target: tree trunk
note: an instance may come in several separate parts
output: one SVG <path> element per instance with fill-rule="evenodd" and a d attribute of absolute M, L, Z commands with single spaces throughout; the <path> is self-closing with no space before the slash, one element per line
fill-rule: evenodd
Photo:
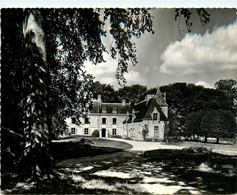
<path fill-rule="evenodd" d="M 216 143 L 219 144 L 219 137 L 216 138 Z"/>
<path fill-rule="evenodd" d="M 205 143 L 207 143 L 207 136 L 205 136 Z"/>
<path fill-rule="evenodd" d="M 34 9 L 30 10 L 29 9 L 25 11 L 27 15 L 23 24 L 23 30 L 25 42 L 24 71 L 24 85 L 25 95 L 24 108 L 25 112 L 24 127 L 24 134 L 25 142 L 23 159 L 26 176 L 31 178 L 36 179 L 42 178 L 43 175 L 47 175 L 49 173 L 51 166 L 51 160 L 49 152 L 50 138 L 48 114 L 48 90 L 47 92 L 48 78 L 47 63 L 46 59 L 45 36 L 43 28 L 43 18 L 42 18 L 39 10 Z"/>

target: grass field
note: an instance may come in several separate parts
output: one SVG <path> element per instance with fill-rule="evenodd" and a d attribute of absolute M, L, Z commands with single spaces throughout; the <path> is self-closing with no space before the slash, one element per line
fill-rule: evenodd
<path fill-rule="evenodd" d="M 202 190 L 205 190 L 211 193 L 216 194 L 224 193 L 227 194 L 232 194 L 237 192 L 237 156 L 228 156 L 211 152 L 207 149 L 203 148 L 186 148 L 181 150 L 158 150 L 148 151 L 144 153 L 144 156 L 147 160 L 147 162 L 155 162 L 159 164 L 163 169 L 163 170 L 171 173 L 177 176 L 182 179 L 190 185 L 195 186 Z"/>
<path fill-rule="evenodd" d="M 75 158 L 91 156 L 106 154 L 117 152 L 133 147 L 129 144 L 121 141 L 115 141 L 98 138 L 94 138 L 90 137 L 86 138 L 76 137 L 57 141 L 54 141 L 52 144 L 51 149 L 53 156 L 57 161 L 60 160 L 64 159 Z M 83 139 L 83 141 L 79 140 Z"/>
<path fill-rule="evenodd" d="M 31 181 L 17 182 L 17 177 L 15 177 L 15 185 L 12 181 L 12 189 L 3 192 L 17 194 L 21 193 L 36 194 L 66 194 L 140 194 L 173 193 L 184 193 L 186 194 L 194 192 L 217 194 L 232 194 L 237 193 L 237 155 L 229 155 L 232 152 L 236 152 L 235 145 L 223 144 L 207 144 L 192 142 L 164 143 L 153 143 L 163 147 L 163 149 L 142 152 L 134 151 L 121 151 L 133 147 L 119 138 L 118 141 L 96 138 L 83 138 L 86 140 L 80 141 L 82 137 L 75 137 L 67 139 L 53 141 L 54 155 L 57 160 L 56 164 L 54 177 L 42 180 L 37 184 Z M 218 150 L 224 153 L 230 152 L 228 155 L 214 153 Z M 169 148 L 169 146 L 182 146 L 182 148 L 176 149 Z M 150 144 L 147 142 L 137 142 L 136 144 Z"/>

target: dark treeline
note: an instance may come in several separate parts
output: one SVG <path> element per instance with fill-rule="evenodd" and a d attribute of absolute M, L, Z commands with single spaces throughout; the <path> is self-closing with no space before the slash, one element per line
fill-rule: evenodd
<path fill-rule="evenodd" d="M 200 136 L 205 137 L 205 141 L 207 141 L 207 137 L 212 137 L 217 138 L 217 142 L 219 142 L 219 138 L 234 138 L 236 131 L 235 116 L 237 116 L 237 110 L 234 102 L 237 97 L 236 86 L 236 81 L 231 79 L 216 81 L 215 89 L 207 88 L 193 84 L 181 83 L 175 83 L 160 87 L 161 92 L 166 93 L 166 100 L 169 106 L 169 126 L 166 132 L 166 138 L 173 137 L 179 139 L 182 137 L 195 140 L 199 138 Z M 126 86 L 115 91 L 111 85 L 102 84 L 97 81 L 94 84 L 94 96 L 101 94 L 103 102 L 121 102 L 123 98 L 132 105 L 135 103 L 143 100 L 147 94 L 155 94 L 157 89 L 156 88 L 147 89 L 147 86 L 137 85 Z"/>

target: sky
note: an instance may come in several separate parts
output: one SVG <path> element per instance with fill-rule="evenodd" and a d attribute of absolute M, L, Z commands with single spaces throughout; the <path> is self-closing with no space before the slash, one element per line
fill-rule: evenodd
<path fill-rule="evenodd" d="M 182 19 L 178 28 L 178 22 L 174 21 L 175 14 L 174 9 L 153 9 L 151 12 L 154 17 L 154 28 L 155 34 L 145 34 L 139 39 L 132 39 L 136 43 L 138 63 L 135 67 L 130 64 L 129 70 L 125 77 L 127 81 L 126 85 L 138 84 L 145 85 L 149 88 L 177 82 L 183 82 L 199 84 L 205 87 L 214 87 L 214 84 L 221 79 L 237 79 L 237 17 L 237 9 L 207 9 L 211 16 L 210 22 L 205 27 L 200 23 L 199 19 L 195 13 L 196 9 L 192 9 L 193 15 L 191 18 L 193 24 L 191 33 L 187 33 L 186 27 Z M 102 83 L 111 84 L 116 88 L 120 87 L 115 77 L 117 65 L 117 61 L 110 58 L 109 55 L 105 55 L 106 63 L 95 65 L 86 62 L 86 68 L 87 72 L 92 74 L 96 79 Z M 109 37 L 104 40 L 105 45 L 110 45 L 112 39 Z"/>
<path fill-rule="evenodd" d="M 207 1 L 199 0 L 148 0 L 150 1 L 144 0 L 88 0 L 66 0 L 68 1 L 62 0 L 8 0 L 0 0 L 0 7 L 160 7 L 164 8 L 183 7 L 224 7 L 233 8 L 237 6 L 237 1 L 235 0 L 205 0 Z"/>
<path fill-rule="evenodd" d="M 127 80 L 126 85 L 138 84 L 145 85 L 149 88 L 168 84 L 176 82 L 183 82 L 200 84 L 206 87 L 214 87 L 215 82 L 221 79 L 237 79 L 237 40 L 235 37 L 237 34 L 237 8 L 237 0 L 211 0 L 207 1 L 193 0 L 183 0 L 175 1 L 171 0 L 149 1 L 142 0 L 138 1 L 132 0 L 113 0 L 109 1 L 97 0 L 85 1 L 67 0 L 69 1 L 55 0 L 48 1 L 42 0 L 16 0 L 0 0 L 0 7 L 164 7 L 164 9 L 160 8 L 153 9 L 151 13 L 154 17 L 154 35 L 149 34 L 145 34 L 139 39 L 133 39 L 137 48 L 137 52 L 138 64 L 134 67 L 129 65 L 129 72 L 124 76 Z M 96 79 L 102 83 L 111 84 L 116 88 L 120 87 L 115 77 L 117 65 L 117 61 L 110 58 L 110 55 L 105 55 L 106 63 L 96 65 L 86 62 L 85 65 L 87 72 L 93 75 Z M 204 28 L 201 24 L 194 10 L 191 19 L 193 23 L 192 32 L 188 34 L 183 20 L 181 20 L 180 25 L 174 20 L 175 14 L 173 7 L 211 7 L 207 10 L 211 15 L 210 21 Z M 108 37 L 102 40 L 106 46 L 110 45 L 112 38 Z M 218 9 L 215 7 L 220 7 L 225 9 Z M 178 29 L 182 29 L 181 33 Z M 226 9 L 228 7 L 233 9 Z"/>

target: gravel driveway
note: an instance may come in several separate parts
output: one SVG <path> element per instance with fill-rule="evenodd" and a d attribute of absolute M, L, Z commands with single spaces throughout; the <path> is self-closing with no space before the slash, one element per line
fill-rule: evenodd
<path fill-rule="evenodd" d="M 107 139 L 115 141 L 122 141 L 129 144 L 133 146 L 132 148 L 127 150 L 128 151 L 146 151 L 158 149 L 180 149 L 184 148 L 183 146 L 167 145 L 162 144 L 162 142 L 150 142 L 140 141 L 130 140 L 122 139 L 124 140 L 113 138 L 107 138 Z"/>

